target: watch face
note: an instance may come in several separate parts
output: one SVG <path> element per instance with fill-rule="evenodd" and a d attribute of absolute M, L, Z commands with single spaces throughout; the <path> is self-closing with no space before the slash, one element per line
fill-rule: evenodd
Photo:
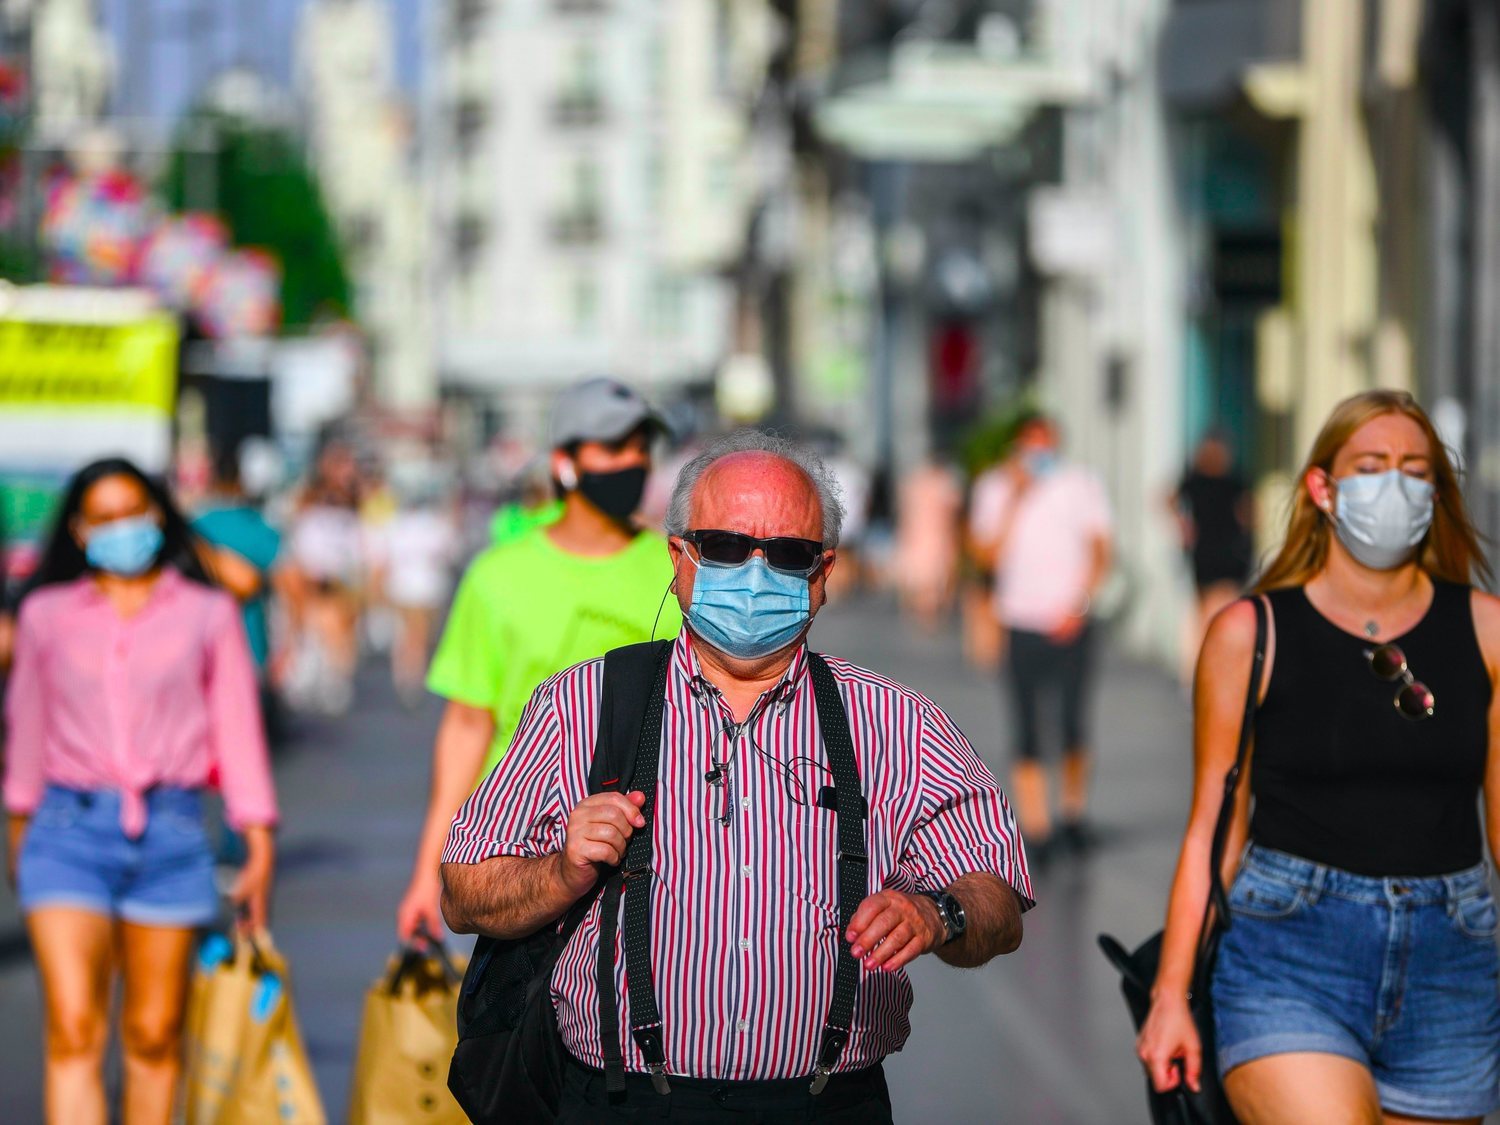
<path fill-rule="evenodd" d="M 946 921 L 955 938 L 965 932 L 967 921 L 965 913 L 957 898 L 950 894 L 944 894 L 943 899 L 940 905 Z"/>

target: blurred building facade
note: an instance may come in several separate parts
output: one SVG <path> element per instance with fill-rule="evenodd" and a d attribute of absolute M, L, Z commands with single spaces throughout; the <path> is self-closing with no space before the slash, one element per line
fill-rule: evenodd
<path fill-rule="evenodd" d="M 752 169 L 746 139 L 748 115 L 762 76 L 771 23 L 761 1 L 652 0 L 449 0 L 433 5 L 428 24 L 424 148 L 433 248 L 429 258 L 437 361 L 445 387 L 502 405 L 522 430 L 558 383 L 591 373 L 610 372 L 652 389 L 709 381 L 731 348 L 733 285 L 726 273 L 739 254 Z"/>
<path fill-rule="evenodd" d="M 436 403 L 437 391 L 425 258 L 427 243 L 411 118 L 396 89 L 394 21 L 387 0 L 311 0 L 301 14 L 297 38 L 297 89 L 305 114 L 307 144 L 325 199 L 337 225 L 354 288 L 355 311 L 369 346 L 373 389 L 379 404 L 401 411 L 419 411 Z"/>

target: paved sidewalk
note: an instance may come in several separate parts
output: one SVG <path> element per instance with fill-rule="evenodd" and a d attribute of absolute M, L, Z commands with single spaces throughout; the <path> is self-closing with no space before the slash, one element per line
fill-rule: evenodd
<path fill-rule="evenodd" d="M 910 1046 L 887 1063 L 900 1121 L 1017 1122 L 1027 1125 L 1112 1125 L 1145 1119 L 1140 1075 L 1131 1053 L 1131 1031 L 1113 974 L 1093 943 L 1102 928 L 1131 943 L 1158 926 L 1190 785 L 1187 712 L 1176 688 L 1157 671 L 1106 659 L 1098 705 L 1098 811 L 1102 840 L 1095 855 L 1035 872 L 1040 904 L 1029 916 L 1021 952 L 979 971 L 959 972 L 930 959 L 915 969 L 916 1002 Z M 433 699 L 411 714 L 400 710 L 374 665 L 361 676 L 358 711 L 343 722 L 306 721 L 276 765 L 285 821 L 273 932 L 292 965 L 294 994 L 331 1119 L 342 1120 L 362 997 L 393 945 L 393 908 L 404 884 L 426 789 L 431 740 L 441 708 Z M 934 638 L 915 633 L 883 600 L 834 606 L 814 629 L 814 646 L 856 660 L 925 691 L 951 712 L 985 758 L 998 766 L 1006 724 L 996 686 L 961 662 L 953 629 Z M 39 1121 L 40 1025 L 35 977 L 17 933 L 13 898 L 0 889 L 0 1103 L 5 1121 Z"/>

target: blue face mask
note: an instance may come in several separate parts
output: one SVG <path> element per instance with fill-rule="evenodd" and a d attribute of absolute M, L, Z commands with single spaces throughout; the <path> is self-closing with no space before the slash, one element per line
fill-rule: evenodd
<path fill-rule="evenodd" d="M 757 659 L 777 651 L 795 640 L 810 622 L 809 578 L 783 573 L 770 568 L 763 557 L 756 554 L 737 567 L 704 566 L 688 556 L 697 568 L 687 620 L 693 631 L 709 644 L 738 659 Z"/>
<path fill-rule="evenodd" d="M 1034 478 L 1042 478 L 1048 476 L 1057 468 L 1058 462 L 1057 454 L 1052 449 L 1034 449 L 1022 454 L 1022 462 L 1028 474 Z"/>
<path fill-rule="evenodd" d="M 1358 562 L 1371 569 L 1387 570 L 1402 566 L 1413 557 L 1432 523 L 1434 512 L 1434 487 L 1431 483 L 1397 469 L 1378 474 L 1355 474 L 1336 481 L 1335 529 L 1343 545 Z"/>
<path fill-rule="evenodd" d="M 116 520 L 99 526 L 89 532 L 85 549 L 86 560 L 95 569 L 123 577 L 133 577 L 144 573 L 155 563 L 163 544 L 163 532 L 151 515 Z"/>

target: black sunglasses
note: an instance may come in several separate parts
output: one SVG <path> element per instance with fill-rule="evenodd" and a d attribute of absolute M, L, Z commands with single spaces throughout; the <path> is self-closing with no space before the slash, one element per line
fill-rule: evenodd
<path fill-rule="evenodd" d="M 746 562 L 757 548 L 763 551 L 768 565 L 775 570 L 808 578 L 822 565 L 824 550 L 822 542 L 792 537 L 761 538 L 724 530 L 699 529 L 686 531 L 680 538 L 697 546 L 700 558 L 707 564 L 728 567 L 738 566 Z"/>
<path fill-rule="evenodd" d="M 1435 700 L 1432 692 L 1426 685 L 1416 680 L 1409 668 L 1404 652 L 1396 645 L 1388 643 L 1365 652 L 1373 673 L 1380 679 L 1388 682 L 1403 681 L 1403 685 L 1396 694 L 1394 704 L 1400 714 L 1411 720 L 1420 720 L 1434 715 Z"/>

